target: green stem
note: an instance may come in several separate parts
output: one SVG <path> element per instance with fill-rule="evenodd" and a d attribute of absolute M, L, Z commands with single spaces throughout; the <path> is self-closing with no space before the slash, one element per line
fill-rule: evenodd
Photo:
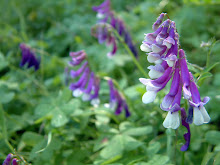
<path fill-rule="evenodd" d="M 173 153 L 172 144 L 173 139 L 172 135 L 173 137 L 172 132 L 174 131 L 170 128 L 169 127 L 166 131 L 167 137 L 167 154 L 169 158 L 171 163 L 173 163 Z"/>
<path fill-rule="evenodd" d="M 137 60 L 133 53 L 131 51 L 127 44 L 125 43 L 124 39 L 120 36 L 116 30 L 112 29 L 112 30 L 116 36 L 123 45 L 126 50 L 131 57 L 133 61 L 139 70 L 145 77 L 149 78 L 148 74 L 146 73 L 140 64 Z"/>
<path fill-rule="evenodd" d="M 180 153 L 182 154 L 181 159 L 181 165 L 184 165 L 185 157 L 185 152 Z"/>
<path fill-rule="evenodd" d="M 11 150 L 12 153 L 15 153 L 14 149 L 7 139 L 5 139 L 5 142 L 10 150 Z"/>

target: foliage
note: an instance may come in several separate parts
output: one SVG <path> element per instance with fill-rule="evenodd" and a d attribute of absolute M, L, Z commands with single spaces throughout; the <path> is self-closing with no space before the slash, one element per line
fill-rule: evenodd
<path fill-rule="evenodd" d="M 191 126 L 192 136 L 190 147 L 187 152 L 181 153 L 180 148 L 184 142 L 183 135 L 186 130 L 182 129 L 175 131 L 163 128 L 162 123 L 165 117 L 166 113 L 160 110 L 159 105 L 163 97 L 168 90 L 159 93 L 154 103 L 144 105 L 141 101 L 141 96 L 145 91 L 144 87 L 139 83 L 138 78 L 143 76 L 136 67 L 121 43 L 117 53 L 111 60 L 105 56 L 109 50 L 103 45 L 99 45 L 96 39 L 91 36 L 90 32 L 91 28 L 96 22 L 96 14 L 91 8 L 95 5 L 99 5 L 102 1 L 58 0 L 37 1 L 25 0 L 2 0 L 0 4 L 0 21 L 1 26 L 0 35 L 0 146 L 0 158 L 2 163 L 8 153 L 14 153 L 20 158 L 34 165 L 41 164 L 47 165 L 52 164 L 78 165 L 85 164 L 103 165 L 107 164 L 116 165 L 142 165 L 183 164 L 183 154 L 185 164 L 220 164 L 220 132 L 219 128 L 220 111 L 218 110 L 220 98 L 220 68 L 219 61 L 220 45 L 218 41 L 220 37 L 219 5 L 217 0 L 205 0 L 199 1 L 195 0 L 171 1 L 164 0 L 126 1 L 120 1 L 112 0 L 112 7 L 120 18 L 124 20 L 137 48 L 141 45 L 144 33 L 150 32 L 152 24 L 160 12 L 167 12 L 170 18 L 176 22 L 182 48 L 186 51 L 190 70 L 197 79 L 201 96 L 210 96 L 211 99 L 206 108 L 212 118 L 210 123 L 199 127 Z M 74 98 L 65 83 L 64 69 L 69 59 L 69 51 L 77 51 L 82 49 L 86 51 L 92 69 L 100 76 L 109 76 L 115 79 L 126 96 L 131 112 L 131 117 L 125 119 L 124 114 L 117 116 L 109 109 L 105 107 L 104 103 L 108 102 L 108 88 L 106 84 L 102 84 L 101 92 L 103 96 L 99 107 L 94 107 L 78 98 Z M 36 72 L 32 69 L 19 68 L 21 57 L 19 46 L 20 42 L 25 42 L 35 50 L 37 56 L 41 57 L 40 69 Z M 146 56 L 139 51 L 139 63 L 147 71 Z M 199 47 L 202 42 L 209 43 L 203 47 Z M 207 56 L 211 56 L 207 67 Z"/>

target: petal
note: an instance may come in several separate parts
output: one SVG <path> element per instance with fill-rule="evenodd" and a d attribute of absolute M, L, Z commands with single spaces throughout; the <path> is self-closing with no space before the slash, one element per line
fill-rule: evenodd
<path fill-rule="evenodd" d="M 81 96 L 82 92 L 80 89 L 75 89 L 73 92 L 73 96 L 76 97 L 77 97 Z"/>
<path fill-rule="evenodd" d="M 85 101 L 89 101 L 91 96 L 89 95 L 91 94 L 84 93 L 82 97 L 82 100 Z"/>
<path fill-rule="evenodd" d="M 203 117 L 204 121 L 204 123 L 208 123 L 210 121 L 210 117 L 206 110 L 204 106 L 201 106 L 200 109 L 200 111 Z"/>
<path fill-rule="evenodd" d="M 163 123 L 163 125 L 165 128 L 169 128 L 176 129 L 179 127 L 180 123 L 179 113 L 177 112 L 173 112 L 172 115 L 170 111 L 169 111 Z"/>
<path fill-rule="evenodd" d="M 150 63 L 152 63 L 160 59 L 161 58 L 159 54 L 153 53 L 152 52 L 148 54 L 147 59 Z"/>
<path fill-rule="evenodd" d="M 160 77 L 164 74 L 161 72 L 157 71 L 153 69 L 151 69 L 148 74 L 150 75 L 148 76 L 152 79 L 155 79 Z"/>
<path fill-rule="evenodd" d="M 146 104 L 153 102 L 155 100 L 157 93 L 158 92 L 152 91 L 147 91 L 142 97 L 142 101 L 145 105 Z"/>
<path fill-rule="evenodd" d="M 194 109 L 193 116 L 193 123 L 196 125 L 202 125 L 204 123 L 204 119 L 202 114 L 200 110 L 196 107 L 194 107 L 193 111 Z"/>
<path fill-rule="evenodd" d="M 91 104 L 95 107 L 99 107 L 97 106 L 101 103 L 100 102 L 99 98 L 95 98 L 97 99 L 92 99 Z"/>
<path fill-rule="evenodd" d="M 139 80 L 142 84 L 147 85 L 150 80 L 145 78 L 139 78 Z"/>
<path fill-rule="evenodd" d="M 158 53 L 162 51 L 163 49 L 160 47 L 154 44 L 152 46 L 152 50 L 154 53 Z"/>
<path fill-rule="evenodd" d="M 162 108 L 166 109 L 170 107 L 173 101 L 174 97 L 170 96 L 171 95 L 166 95 L 163 100 L 161 104 L 161 108 L 164 109 Z"/>
<path fill-rule="evenodd" d="M 152 51 L 149 45 L 145 44 L 142 44 L 140 47 L 141 50 L 145 52 L 149 52 Z"/>

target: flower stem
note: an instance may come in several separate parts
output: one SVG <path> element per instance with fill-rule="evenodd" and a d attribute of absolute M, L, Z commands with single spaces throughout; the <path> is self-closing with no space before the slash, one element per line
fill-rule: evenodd
<path fill-rule="evenodd" d="M 123 45 L 126 50 L 131 57 L 133 61 L 139 70 L 145 77 L 149 78 L 148 74 L 146 73 L 140 64 L 137 60 L 133 53 L 131 51 L 128 46 L 123 39 L 118 33 L 116 30 L 112 29 L 112 30 L 116 36 Z"/>
<path fill-rule="evenodd" d="M 184 165 L 185 156 L 185 152 L 181 152 L 182 156 L 181 157 L 181 165 Z"/>

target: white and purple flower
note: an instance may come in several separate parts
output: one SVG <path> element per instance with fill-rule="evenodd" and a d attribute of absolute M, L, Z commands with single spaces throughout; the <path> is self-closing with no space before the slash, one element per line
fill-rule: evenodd
<path fill-rule="evenodd" d="M 99 18 L 97 23 L 92 29 L 92 35 L 98 38 L 99 43 L 107 42 L 106 43 L 107 46 L 112 45 L 112 51 L 107 54 L 109 57 L 114 56 L 117 50 L 117 45 L 116 43 L 117 37 L 113 34 L 112 29 L 116 30 L 121 37 L 123 37 L 124 41 L 127 45 L 133 54 L 137 57 L 138 55 L 138 53 L 133 43 L 130 35 L 125 26 L 123 21 L 119 18 L 117 18 L 112 10 L 111 11 L 110 4 L 110 0 L 105 0 L 103 3 L 98 6 L 94 6 L 93 9 L 93 10 L 97 12 L 97 17 Z"/>
<path fill-rule="evenodd" d="M 71 78 L 75 80 L 76 79 L 78 78 L 78 80 L 70 84 L 69 88 L 73 91 L 73 95 L 74 97 L 78 97 L 82 96 L 82 99 L 85 101 L 91 101 L 91 104 L 95 106 L 99 105 L 100 102 L 99 97 L 100 80 L 99 78 L 95 76 L 94 72 L 92 72 L 88 64 L 88 62 L 86 59 L 86 55 L 85 51 L 81 50 L 82 51 L 74 52 L 70 52 L 70 57 L 71 55 L 72 59 L 69 63 L 69 65 L 74 67 L 77 66 L 81 66 L 77 69 L 79 70 L 70 70 L 70 72 L 69 73 Z"/>
<path fill-rule="evenodd" d="M 154 101 L 158 92 L 164 88 L 172 77 L 172 81 L 169 93 L 165 96 L 160 106 L 163 111 L 169 111 L 163 123 L 164 128 L 168 128 L 177 129 L 180 125 L 180 121 L 179 110 L 181 113 L 182 125 L 187 128 L 187 133 L 184 134 L 184 138 L 186 142 L 181 148 L 181 151 L 185 151 L 188 149 L 190 142 L 190 136 L 191 136 L 189 124 L 193 123 L 196 125 L 200 125 L 204 123 L 207 123 L 211 120 L 204 106 L 209 100 L 209 97 L 205 97 L 203 101 L 201 101 L 200 95 L 197 87 L 195 83 L 192 75 L 189 71 L 187 65 L 185 53 L 181 48 L 178 52 L 179 42 L 179 36 L 176 30 L 175 22 L 168 19 L 162 22 L 166 14 L 162 13 L 157 20 L 153 25 L 154 32 L 152 33 L 145 34 L 145 38 L 140 47 L 141 50 L 147 53 L 148 57 L 147 58 L 148 62 L 156 64 L 148 67 L 150 69 L 149 74 L 150 79 L 140 78 L 139 81 L 145 85 L 147 90 L 144 94 L 142 98 L 143 103 L 147 104 Z M 190 106 L 187 117 L 185 109 L 181 108 L 181 104 L 182 92 L 185 99 L 189 102 Z"/>

